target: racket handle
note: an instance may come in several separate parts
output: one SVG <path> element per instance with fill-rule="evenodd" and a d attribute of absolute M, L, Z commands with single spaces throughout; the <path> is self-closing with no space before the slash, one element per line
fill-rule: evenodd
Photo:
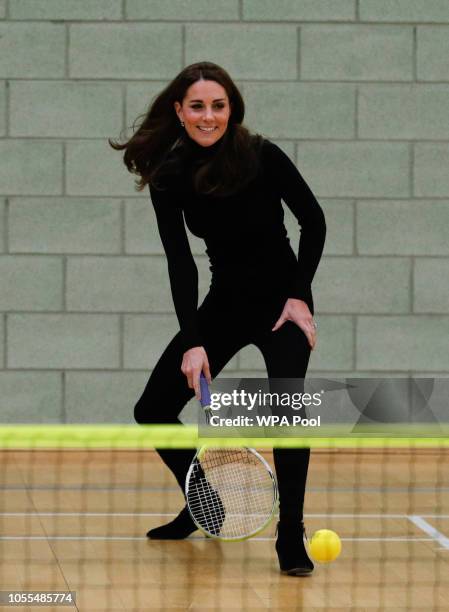
<path fill-rule="evenodd" d="M 200 377 L 200 385 L 201 397 L 200 402 L 202 407 L 210 406 L 211 400 L 211 398 L 208 384 L 203 372 L 201 372 Z"/>

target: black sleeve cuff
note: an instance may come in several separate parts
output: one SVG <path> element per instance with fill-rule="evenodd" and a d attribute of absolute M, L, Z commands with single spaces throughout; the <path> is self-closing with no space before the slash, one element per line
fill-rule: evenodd
<path fill-rule="evenodd" d="M 183 331 L 181 335 L 183 351 L 185 352 L 190 349 L 194 347 L 200 346 L 204 346 L 203 340 L 200 334 L 196 332 L 191 332 Z"/>

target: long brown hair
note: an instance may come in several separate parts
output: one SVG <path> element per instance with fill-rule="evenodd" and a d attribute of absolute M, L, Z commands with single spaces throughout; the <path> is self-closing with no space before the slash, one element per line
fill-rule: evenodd
<path fill-rule="evenodd" d="M 257 175 L 260 148 L 264 138 L 258 134 L 254 135 L 242 124 L 245 112 L 243 99 L 237 87 L 227 72 L 216 64 L 204 61 L 188 65 L 151 102 L 146 113 L 137 117 L 133 123 L 134 130 L 139 119 L 143 119 L 129 140 L 121 144 L 108 139 L 109 144 L 116 150 L 125 150 L 123 160 L 129 172 L 139 175 L 140 179 L 136 181 L 136 191 L 142 191 L 147 183 L 156 189 L 164 189 L 164 178 L 175 175 L 182 170 L 186 156 L 186 138 L 185 129 L 181 125 L 174 108 L 175 100 L 181 104 L 189 87 L 199 79 L 216 81 L 225 89 L 231 106 L 231 114 L 221 144 L 214 155 L 209 157 L 193 172 L 193 183 L 197 193 L 219 196 L 231 195 L 249 183 Z"/>

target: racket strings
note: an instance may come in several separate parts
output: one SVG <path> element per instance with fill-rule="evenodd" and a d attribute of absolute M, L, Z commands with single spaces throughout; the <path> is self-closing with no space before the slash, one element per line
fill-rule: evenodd
<path fill-rule="evenodd" d="M 187 493 L 190 511 L 201 528 L 208 533 L 227 538 L 235 538 L 246 537 L 263 527 L 272 514 L 275 498 L 273 491 L 273 477 L 261 460 L 249 449 L 240 448 L 236 449 L 206 449 L 199 457 L 191 474 Z"/>
<path fill-rule="evenodd" d="M 209 470 L 227 464 L 238 463 L 242 464 L 244 463 L 257 465 L 258 461 L 252 454 L 248 455 L 245 451 L 245 449 L 221 449 L 213 452 L 208 451 L 207 457 L 201 458 L 201 464 L 204 470 Z"/>
<path fill-rule="evenodd" d="M 191 478 L 188 497 L 190 511 L 203 528 L 204 530 L 213 535 L 218 535 L 225 519 L 225 509 L 218 494 L 210 484 L 206 476 L 202 465 L 197 461 L 194 466 Z"/>

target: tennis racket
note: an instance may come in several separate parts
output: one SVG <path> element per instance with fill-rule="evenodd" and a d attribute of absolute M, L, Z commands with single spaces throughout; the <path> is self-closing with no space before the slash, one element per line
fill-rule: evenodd
<path fill-rule="evenodd" d="M 268 525 L 277 507 L 278 493 L 276 479 L 269 465 L 263 457 L 252 448 L 214 448 L 203 445 L 197 452 L 192 462 L 186 477 L 185 491 L 188 508 L 195 524 L 208 536 L 225 541 L 237 541 L 249 538 L 257 534 Z M 200 403 L 205 412 L 208 425 L 211 415 L 209 386 L 202 372 L 200 378 L 201 398 Z"/>

